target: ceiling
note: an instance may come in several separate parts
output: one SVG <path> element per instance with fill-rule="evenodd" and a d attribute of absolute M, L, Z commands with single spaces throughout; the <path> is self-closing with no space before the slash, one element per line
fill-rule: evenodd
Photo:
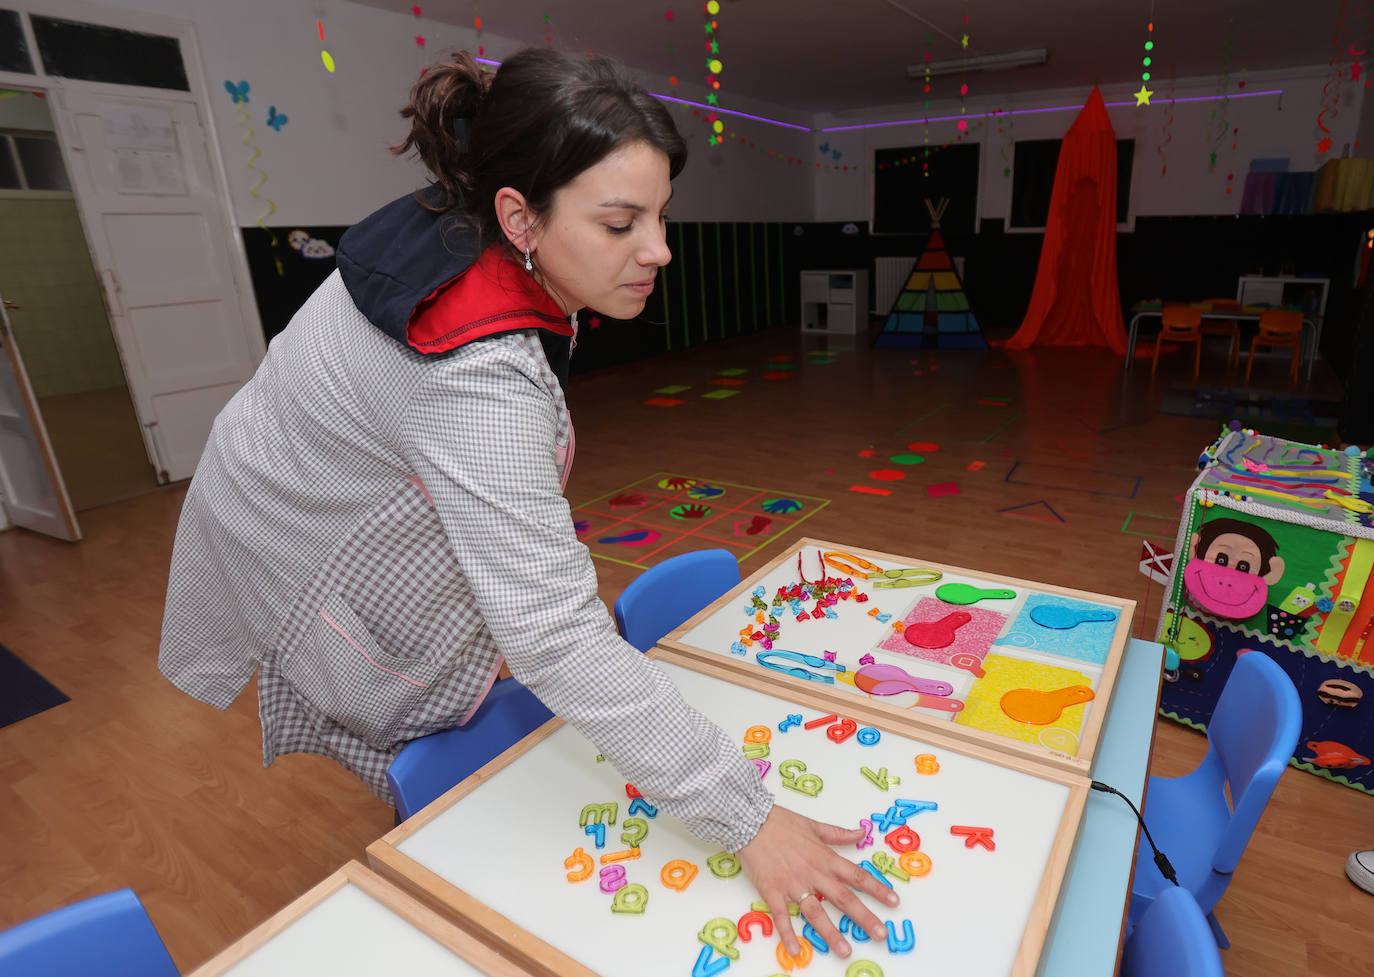
<path fill-rule="evenodd" d="M 933 61 L 961 56 L 960 35 L 969 34 L 969 54 L 999 53 L 1034 47 L 1048 48 L 1048 64 L 1005 71 L 968 73 L 969 97 L 1104 84 L 1137 87 L 1145 40 L 1155 40 L 1152 88 L 1173 78 L 1210 76 L 1326 63 L 1339 51 L 1341 61 L 1352 61 L 1348 45 L 1369 49 L 1371 20 L 1339 0 L 1051 0 L 1045 3 L 1022 0 L 721 0 L 717 17 L 722 107 L 729 107 L 731 94 L 751 95 L 798 112 L 791 121 L 807 123 L 811 112 L 836 112 L 920 101 L 922 82 L 909 79 L 905 67 L 930 53 Z M 555 47 L 607 53 L 662 81 L 654 90 L 669 92 L 668 76 L 703 84 L 706 72 L 703 0 L 449 0 L 357 0 L 411 17 L 413 3 L 420 3 L 423 19 L 472 28 L 475 10 L 481 13 L 483 32 L 544 46 L 546 23 Z M 958 97 L 959 74 L 934 79 L 931 98 Z M 1153 12 L 1155 31 L 1146 33 Z"/>

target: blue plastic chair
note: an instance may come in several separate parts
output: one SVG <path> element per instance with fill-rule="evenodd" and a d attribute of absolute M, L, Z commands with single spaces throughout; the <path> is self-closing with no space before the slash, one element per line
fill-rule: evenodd
<path fill-rule="evenodd" d="M 551 718 L 553 714 L 532 693 L 512 677 L 498 681 L 467 725 L 407 742 L 385 772 L 400 821 L 408 818 Z M 643 652 L 654 645 L 658 639 L 741 580 L 737 560 L 728 550 L 716 549 L 683 554 L 666 560 L 645 572 L 629 585 L 615 604 L 615 622 L 627 641 Z"/>
<path fill-rule="evenodd" d="M 1127 941 L 1122 962 L 1121 977 L 1224 977 L 1222 961 L 1207 918 L 1189 891 L 1169 884 L 1148 907 Z"/>
<path fill-rule="evenodd" d="M 134 892 L 127 888 L 59 908 L 0 933 L 0 975 L 21 977 L 179 977 L 178 971 L 146 911 Z"/>
<path fill-rule="evenodd" d="M 385 772 L 400 820 L 407 819 L 551 718 L 553 713 L 525 687 L 512 677 L 496 681 L 483 703 L 465 726 L 429 735 L 406 743 Z"/>
<path fill-rule="evenodd" d="M 737 584 L 741 578 L 737 559 L 729 550 L 711 549 L 682 554 L 668 559 L 643 572 L 622 593 L 613 606 L 618 629 L 627 642 L 643 652 L 651 648 L 664 636 Z"/>
<path fill-rule="evenodd" d="M 1278 664 L 1260 651 L 1240 655 L 1221 693 L 1207 728 L 1208 752 L 1196 770 L 1180 778 L 1150 777 L 1143 817 L 1157 844 L 1176 869 L 1179 883 L 1191 893 L 1206 916 L 1218 946 L 1230 946 L 1213 912 L 1225 891 L 1257 823 L 1296 747 L 1302 720 L 1301 700 L 1292 682 Z M 1148 844 L 1138 850 L 1132 886 L 1130 918 L 1134 924 L 1165 889 L 1173 888 L 1154 863 Z M 1226 791 L 1228 784 L 1235 809 L 1228 803 Z"/>

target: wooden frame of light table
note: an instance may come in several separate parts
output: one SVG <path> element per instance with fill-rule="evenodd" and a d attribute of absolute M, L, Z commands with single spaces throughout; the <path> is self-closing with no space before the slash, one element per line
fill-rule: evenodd
<path fill-rule="evenodd" d="M 791 544 L 789 548 L 659 641 L 659 646 L 744 676 L 763 676 L 786 696 L 803 689 L 819 693 L 842 716 L 854 715 L 860 702 L 879 712 L 905 732 L 918 736 L 933 728 L 991 749 L 1043 762 L 1083 775 L 1088 775 L 1131 629 L 1135 601 L 973 570 L 806 537 Z M 883 567 L 920 567 L 941 571 L 942 580 L 914 588 L 888 591 L 866 588 L 867 581 L 854 578 L 859 591 L 870 593 L 870 607 L 878 601 L 907 602 L 912 597 L 934 596 L 935 589 L 947 582 L 971 582 L 986 587 L 1002 587 L 1102 605 L 1119 611 L 1107 655 L 1073 753 L 1019 740 L 910 709 L 897 701 L 864 693 L 851 686 L 818 683 L 759 666 L 753 656 L 761 648 L 756 642 L 742 659 L 731 654 L 727 648 L 704 648 L 687 640 L 697 628 L 718 615 L 733 617 L 732 625 L 750 620 L 738 612 L 755 588 L 782 568 L 795 580 L 798 553 L 803 553 L 807 576 L 816 573 L 818 552 L 836 551 L 862 557 Z M 800 624 L 782 613 L 782 639 L 775 648 L 793 648 L 789 641 L 844 623 L 818 620 Z M 1026 649 L 993 644 L 992 648 L 1013 654 Z M 841 615 L 862 615 L 855 607 L 844 607 Z M 893 662 L 920 668 L 922 664 L 893 658 Z M 827 566 L 827 576 L 849 576 Z M 839 648 L 844 635 L 836 631 L 834 647 Z M 1016 620 L 1010 613 L 1004 631 Z M 1021 596 L 1014 605 L 1019 609 L 1025 600 Z M 763 599 L 771 603 L 771 589 Z"/>
<path fill-rule="evenodd" d="M 692 837 L 681 823 L 659 812 L 643 842 L 647 854 L 628 865 L 645 884 L 646 913 L 636 916 L 613 915 L 595 874 L 578 882 L 565 878 L 567 853 L 579 845 L 596 856 L 576 814 L 585 800 L 618 794 L 621 806 L 629 794 L 615 769 L 595 761 L 596 748 L 556 717 L 366 849 L 371 866 L 382 876 L 541 977 L 588 977 L 656 972 L 690 972 L 700 945 L 691 938 L 708 918 L 740 915 L 757 896 L 743 875 L 727 878 L 707 871 L 709 847 Z M 875 908 L 880 918 L 905 914 L 917 927 L 916 952 L 932 962 L 957 962 L 971 952 L 1004 961 L 1009 977 L 1031 977 L 1036 971 L 1089 793 L 1086 777 L 955 737 L 936 723 L 918 730 L 856 696 L 844 712 L 857 723 L 878 731 L 882 742 L 865 746 L 860 736 L 837 742 L 821 728 L 772 733 L 775 759 L 802 754 L 832 787 L 804 799 L 788 790 L 775 790 L 776 802 L 827 821 L 841 804 L 861 811 L 888 806 L 896 796 L 939 797 L 943 808 L 925 812 L 921 847 L 937 865 L 929 876 L 896 883 L 908 910 Z M 773 721 L 773 712 L 824 716 L 835 708 L 833 698 L 805 684 L 778 686 L 756 670 L 745 671 L 663 649 L 650 651 L 690 702 L 727 731 L 749 721 Z M 908 787 L 870 795 L 855 760 L 902 764 Z M 994 852 L 969 847 L 941 822 L 996 825 L 1002 845 Z M 677 892 L 660 883 L 661 861 L 684 858 L 702 867 L 692 885 Z M 806 972 L 818 977 L 843 974 L 848 963 L 865 955 L 858 941 L 850 962 L 817 952 Z M 912 767 L 912 750 L 937 753 L 946 782 L 921 778 Z M 774 941 L 755 934 L 757 946 L 739 945 L 747 952 L 772 955 Z M 1024 911 L 1025 925 L 997 930 L 995 920 L 1018 919 Z M 870 948 L 894 972 L 886 945 Z M 870 853 L 884 848 L 883 835 L 875 829 Z M 761 961 L 751 959 L 744 967 L 752 973 Z M 779 969 L 765 960 L 762 973 Z M 869 855 L 845 851 L 857 861 Z"/>
<path fill-rule="evenodd" d="M 530 977 L 529 972 L 445 919 L 408 894 L 391 885 L 357 861 L 351 861 L 192 972 L 188 977 L 249 977 L 284 973 L 327 973 L 339 977 L 355 974 L 407 973 L 407 963 L 420 968 L 413 972 L 451 977 Z M 361 946 L 378 946 L 380 941 L 389 960 L 383 969 L 371 969 L 353 958 L 330 963 L 330 955 L 347 958 Z M 323 938 L 331 933 L 292 931 L 302 921 L 318 922 L 327 911 L 336 917 L 321 925 L 327 927 L 350 922 L 356 924 L 332 940 Z M 345 905 L 330 900 L 360 895 L 368 898 Z M 296 937 L 296 946 L 286 946 L 282 937 Z M 349 962 L 359 965 L 357 970 L 349 970 Z M 272 957 L 254 957 L 263 951 Z"/>

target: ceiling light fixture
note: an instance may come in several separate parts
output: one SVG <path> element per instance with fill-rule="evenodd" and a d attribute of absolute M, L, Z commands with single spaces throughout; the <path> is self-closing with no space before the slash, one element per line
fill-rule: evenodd
<path fill-rule="evenodd" d="M 906 70 L 909 78 L 920 79 L 928 75 L 934 76 L 958 74 L 968 71 L 989 71 L 1008 70 L 1021 67 L 1046 64 L 1048 56 L 1048 49 L 1041 47 L 1001 53 L 977 55 L 969 57 L 927 62 L 917 62 L 908 65 Z"/>

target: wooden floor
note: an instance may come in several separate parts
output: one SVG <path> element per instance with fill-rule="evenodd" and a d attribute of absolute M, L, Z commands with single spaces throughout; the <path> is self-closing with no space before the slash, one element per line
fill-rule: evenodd
<path fill-rule="evenodd" d="M 1200 449 L 1217 434 L 1215 421 L 1156 413 L 1161 397 L 1177 379 L 1177 355 L 1152 380 L 1146 360 L 1123 375 L 1120 360 L 1097 351 L 965 352 L 870 351 L 865 342 L 777 331 L 574 379 L 570 398 L 578 429 L 578 460 L 566 495 L 576 505 L 660 470 L 787 490 L 834 500 L 805 526 L 808 535 L 1142 600 L 1146 580 L 1136 572 L 1141 538 L 1126 529 L 1168 537 Z M 188 971 L 319 881 L 391 827 L 393 813 L 327 759 L 294 755 L 262 770 L 255 701 L 250 690 L 225 714 L 183 696 L 158 675 L 155 663 L 166 569 L 183 488 L 171 487 L 82 513 L 85 542 L 68 545 L 18 530 L 0 534 L 0 640 L 66 692 L 72 701 L 0 731 L 0 928 L 83 897 L 127 885 L 139 892 L 182 971 Z M 1231 977 L 1374 975 L 1374 900 L 1344 879 L 1343 864 L 1351 849 L 1374 846 L 1374 798 L 1289 768 L 1217 912 L 1235 945 L 1223 956 Z M 1158 723 L 1154 771 L 1165 776 L 1185 773 L 1202 757 L 1205 739 L 1166 720 Z M 899 482 L 868 478 L 914 440 L 939 444 Z M 603 599 L 609 604 L 637 571 L 598 560 Z M 678 407 L 643 406 L 665 385 L 690 385 Z M 794 356 L 792 378 L 763 380 L 773 356 Z M 710 384 L 723 368 L 743 368 L 748 383 L 731 389 Z M 1282 384 L 1283 364 L 1257 366 L 1255 384 Z M 774 555 L 781 541 L 745 560 L 746 574 Z M 961 493 L 932 499 L 926 485 L 955 482 Z M 1157 585 L 1138 635 L 1152 628 L 1160 594 Z M 1209 350 L 1203 373 L 1222 371 L 1222 353 Z M 888 497 L 851 492 L 853 484 L 888 488 Z M 739 390 L 726 400 L 701 397 L 711 389 Z M 1331 377 L 1319 370 L 1313 389 L 1331 391 Z M 834 355 L 816 363 L 807 351 L 829 347 Z"/>

